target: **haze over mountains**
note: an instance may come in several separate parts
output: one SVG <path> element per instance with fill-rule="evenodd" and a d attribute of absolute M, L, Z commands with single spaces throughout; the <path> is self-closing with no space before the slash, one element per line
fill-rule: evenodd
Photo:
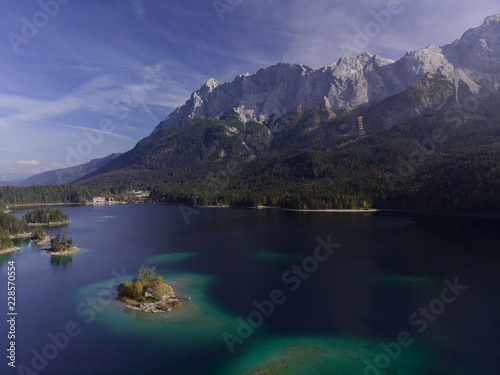
<path fill-rule="evenodd" d="M 57 170 L 49 171 L 31 176 L 29 177 L 23 176 L 23 178 L 13 179 L 6 180 L 5 185 L 22 186 L 58 185 L 68 184 L 104 166 L 121 154 L 116 153 L 103 158 L 91 160 L 87 163 L 72 167 Z"/>

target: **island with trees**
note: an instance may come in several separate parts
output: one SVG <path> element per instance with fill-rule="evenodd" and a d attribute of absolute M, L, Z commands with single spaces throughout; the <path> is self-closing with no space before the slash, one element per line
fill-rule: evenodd
<path fill-rule="evenodd" d="M 18 219 L 18 218 L 11 214 L 0 211 L 0 254 L 15 251 L 21 248 L 14 246 L 13 239 L 29 237 L 31 236 L 31 228 L 26 221 Z"/>
<path fill-rule="evenodd" d="M 73 239 L 68 237 L 66 231 L 64 231 L 63 236 L 59 234 L 51 238 L 50 241 L 51 247 L 48 249 L 46 249 L 49 254 L 59 256 L 68 255 L 72 255 L 82 250 L 73 246 Z"/>
<path fill-rule="evenodd" d="M 59 209 L 46 208 L 42 207 L 37 207 L 34 211 L 30 211 L 22 218 L 31 225 L 48 226 L 64 225 L 69 224 L 69 219 L 68 215 Z"/>
<path fill-rule="evenodd" d="M 33 229 L 31 239 L 36 245 L 42 245 L 50 243 L 51 239 L 50 235 L 40 226 L 38 225 Z"/>
<path fill-rule="evenodd" d="M 157 313 L 168 312 L 181 307 L 181 303 L 174 291 L 172 287 L 164 283 L 161 275 L 156 276 L 156 267 L 142 266 L 139 272 L 139 277 L 135 277 L 130 281 L 125 281 L 118 286 L 118 301 L 130 308 L 135 310 L 152 313 Z"/>

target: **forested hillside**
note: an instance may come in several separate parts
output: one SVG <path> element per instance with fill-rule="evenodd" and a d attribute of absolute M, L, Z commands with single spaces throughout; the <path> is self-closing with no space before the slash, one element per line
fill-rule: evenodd
<path fill-rule="evenodd" d="M 186 122 L 181 127 L 166 129 L 139 142 L 137 146 L 79 183 L 90 186 L 101 184 L 109 188 L 124 182 L 128 185 L 152 188 L 152 199 L 172 203 L 251 206 L 268 205 L 295 208 L 332 209 L 339 208 L 387 208 L 441 212 L 489 214 L 500 212 L 500 125 L 499 92 L 484 92 L 475 97 L 464 88 L 458 99 L 463 103 L 459 106 L 448 103 L 445 109 L 419 116 L 400 125 L 385 129 L 379 124 L 384 118 L 373 109 L 364 121 L 369 135 L 363 138 L 356 133 L 356 116 L 348 113 L 338 119 L 321 106 L 306 114 L 300 107 L 283 117 L 264 124 L 253 123 L 243 124 L 232 115 L 222 120 L 201 118 Z M 397 102 L 416 99 L 411 95 L 406 99 L 398 98 Z M 414 94 L 424 95 L 417 89 Z M 471 97 L 475 104 L 471 109 Z"/>
<path fill-rule="evenodd" d="M 52 185 L 50 186 L 15 187 L 10 186 L 0 187 L 0 204 L 14 205 L 19 204 L 36 204 L 59 203 L 82 203 L 94 196 L 102 195 L 119 192 L 113 188 L 63 185 Z"/>

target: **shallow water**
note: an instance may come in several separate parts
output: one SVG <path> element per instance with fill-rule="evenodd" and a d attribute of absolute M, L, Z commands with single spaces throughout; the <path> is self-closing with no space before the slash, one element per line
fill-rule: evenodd
<path fill-rule="evenodd" d="M 63 207 L 72 220 L 66 231 L 83 252 L 67 257 L 52 257 L 27 241 L 19 242 L 23 250 L 0 256 L 1 284 L 6 282 L 7 262 L 14 259 L 17 270 L 17 363 L 33 369 L 34 352 L 41 353 L 51 341 L 50 335 L 63 331 L 68 323 L 75 323 L 80 331 L 38 373 L 55 374 L 261 374 L 492 374 L 498 371 L 499 330 L 500 240 L 498 220 L 374 213 L 301 213 L 271 210 L 205 209 L 187 225 L 176 206 L 132 205 L 128 206 Z M 153 265 L 179 296 L 191 296 L 191 300 L 182 300 L 183 307 L 170 313 L 150 315 L 130 310 L 115 301 L 117 283 L 132 278 L 143 263 Z M 440 302 L 447 280 L 453 283 L 456 277 L 458 284 L 468 286 L 449 303 Z M 408 345 L 387 355 L 382 346 L 396 342 L 402 333 L 407 333 Z M 2 321 L 1 345 L 6 348 L 7 325 Z M 315 250 L 329 238 L 337 247 Z M 420 307 L 430 309 L 430 320 L 418 315 Z M 19 373 L 6 366 L 4 359 L 1 373 Z M 51 234 L 62 233 L 63 228 L 51 228 Z M 445 292 L 444 297 L 450 300 L 453 295 Z M 23 216 L 25 209 L 15 212 Z"/>

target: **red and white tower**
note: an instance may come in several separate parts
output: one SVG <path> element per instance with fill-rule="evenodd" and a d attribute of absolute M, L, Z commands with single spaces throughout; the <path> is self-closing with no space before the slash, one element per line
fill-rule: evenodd
<path fill-rule="evenodd" d="M 365 132 L 363 124 L 363 116 L 359 116 L 358 119 L 359 132 L 360 136 L 364 137 L 366 135 Z"/>

